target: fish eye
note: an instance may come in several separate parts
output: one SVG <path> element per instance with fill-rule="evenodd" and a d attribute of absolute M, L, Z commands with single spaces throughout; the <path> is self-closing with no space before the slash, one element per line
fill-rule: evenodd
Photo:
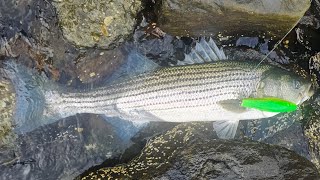
<path fill-rule="evenodd" d="M 301 87 L 301 83 L 297 80 L 293 80 L 293 86 L 295 89 L 299 89 Z"/>

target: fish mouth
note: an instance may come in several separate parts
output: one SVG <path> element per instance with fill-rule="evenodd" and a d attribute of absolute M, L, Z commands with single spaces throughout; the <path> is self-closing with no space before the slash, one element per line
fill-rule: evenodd
<path fill-rule="evenodd" d="M 314 95 L 315 91 L 313 87 L 312 86 L 311 84 L 309 87 L 308 93 L 307 91 L 307 96 L 308 94 L 309 98 Z"/>
<path fill-rule="evenodd" d="M 299 103 L 297 104 L 300 104 L 307 100 L 312 96 L 314 95 L 315 91 L 312 86 L 312 84 L 308 85 L 308 86 L 305 91 L 301 93 L 301 99 Z"/>

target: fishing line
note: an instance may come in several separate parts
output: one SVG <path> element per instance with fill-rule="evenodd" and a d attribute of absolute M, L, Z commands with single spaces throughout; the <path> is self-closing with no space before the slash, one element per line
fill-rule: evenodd
<path fill-rule="evenodd" d="M 283 36 L 284 37 L 280 39 L 274 46 L 265 56 L 256 66 L 257 67 L 253 68 L 253 71 L 257 69 L 266 58 L 276 49 L 279 45 L 287 36 L 296 26 L 300 21 L 302 18 L 302 16 L 295 24 L 292 28 L 290 28 L 288 32 Z"/>

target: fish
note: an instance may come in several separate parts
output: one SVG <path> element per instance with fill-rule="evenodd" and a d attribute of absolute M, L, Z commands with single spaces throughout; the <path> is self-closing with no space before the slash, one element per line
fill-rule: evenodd
<path fill-rule="evenodd" d="M 86 90 L 63 89 L 48 81 L 44 76 L 39 77 L 29 70 L 11 62 L 7 62 L 4 68 L 7 75 L 15 85 L 17 96 L 15 119 L 17 125 L 16 131 L 22 133 L 28 132 L 40 126 L 54 122 L 59 119 L 83 113 L 101 114 L 108 118 L 116 117 L 133 122 L 158 121 L 180 122 L 211 121 L 219 138 L 226 139 L 234 138 L 240 120 L 268 118 L 274 116 L 280 112 L 268 112 L 241 106 L 241 100 L 247 98 L 257 98 L 274 97 L 299 105 L 311 97 L 314 92 L 310 81 L 299 76 L 292 72 L 269 64 L 243 60 L 229 60 L 221 47 L 220 50 L 212 39 L 207 40 L 203 38 L 196 45 L 190 53 L 186 55 L 184 61 L 178 61 L 177 65 L 166 67 L 160 67 L 139 52 L 131 49 L 124 65 L 108 81 L 105 86 Z"/>

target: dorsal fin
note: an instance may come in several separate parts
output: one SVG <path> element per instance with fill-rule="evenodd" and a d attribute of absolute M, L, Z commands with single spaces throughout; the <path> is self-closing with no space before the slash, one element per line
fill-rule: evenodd
<path fill-rule="evenodd" d="M 219 49 L 217 45 L 215 43 L 211 37 L 209 40 L 210 41 L 206 41 L 204 37 L 200 38 L 200 41 L 196 42 L 196 44 L 189 54 L 185 54 L 185 59 L 182 61 L 178 61 L 178 65 L 198 64 L 199 63 L 213 62 L 221 60 L 226 60 L 227 58 L 222 48 Z"/>

